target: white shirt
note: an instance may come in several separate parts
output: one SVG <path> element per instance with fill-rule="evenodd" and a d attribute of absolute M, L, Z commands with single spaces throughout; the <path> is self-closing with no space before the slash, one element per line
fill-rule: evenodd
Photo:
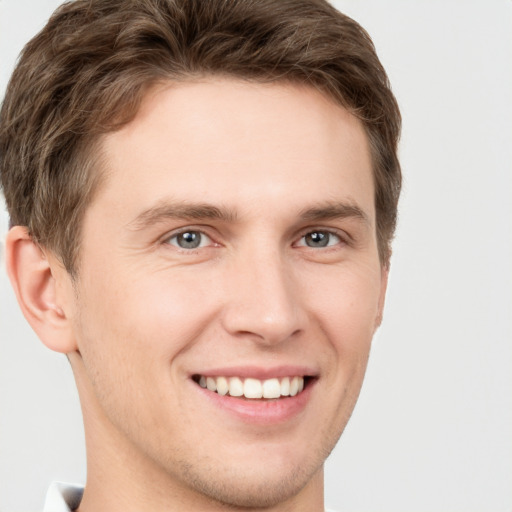
<path fill-rule="evenodd" d="M 82 485 L 74 484 L 69 484 L 61 482 L 53 482 L 48 489 L 45 501 L 43 512 L 70 512 L 76 509 L 79 505 L 82 498 L 84 488 Z"/>
<path fill-rule="evenodd" d="M 47 493 L 43 512 L 71 512 L 78 507 L 82 498 L 84 488 L 82 485 L 74 484 L 68 484 L 61 482 L 53 482 L 49 488 Z M 327 510 L 324 512 L 333 512 L 335 511 L 325 509 Z"/>

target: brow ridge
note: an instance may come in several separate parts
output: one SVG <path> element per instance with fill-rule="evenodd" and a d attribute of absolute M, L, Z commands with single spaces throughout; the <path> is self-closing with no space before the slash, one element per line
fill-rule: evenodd
<path fill-rule="evenodd" d="M 323 205 L 313 207 L 301 211 L 300 216 L 303 221 L 314 221 L 349 218 L 354 218 L 370 225 L 370 220 L 366 212 L 356 204 L 349 202 L 330 202 Z"/>
<path fill-rule="evenodd" d="M 236 212 L 228 208 L 221 207 L 206 203 L 195 203 L 162 201 L 145 210 L 129 223 L 129 227 L 135 231 L 142 230 L 150 226 L 169 219 L 202 220 L 217 220 L 227 222 L 234 222 L 238 219 Z M 298 217 L 303 221 L 311 222 L 325 220 L 349 218 L 354 218 L 370 225 L 370 220 L 364 210 L 355 204 L 347 202 L 333 202 L 301 210 Z"/>
<path fill-rule="evenodd" d="M 171 219 L 202 220 L 211 219 L 229 222 L 234 222 L 236 219 L 236 214 L 231 210 L 205 203 L 189 203 L 183 202 L 175 203 L 167 202 L 161 202 L 139 214 L 134 220 L 129 223 L 129 227 L 135 230 L 141 230 L 156 223 Z"/>

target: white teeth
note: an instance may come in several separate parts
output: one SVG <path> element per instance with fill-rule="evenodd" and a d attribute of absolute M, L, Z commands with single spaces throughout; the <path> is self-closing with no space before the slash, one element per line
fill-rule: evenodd
<path fill-rule="evenodd" d="M 256 379 L 248 378 L 244 382 L 244 396 L 247 398 L 257 399 L 258 398 L 262 398 L 263 394 L 263 389 L 261 381 Z"/>
<path fill-rule="evenodd" d="M 221 395 L 225 395 L 228 393 L 229 389 L 228 380 L 224 377 L 218 377 L 216 383 L 217 392 Z"/>
<path fill-rule="evenodd" d="M 211 391 L 216 391 L 216 381 L 215 379 L 211 377 L 207 377 L 206 380 L 207 389 Z"/>
<path fill-rule="evenodd" d="M 237 397 L 242 396 L 244 393 L 244 388 L 242 380 L 237 377 L 231 377 L 229 380 L 229 392 L 230 396 Z"/>
<path fill-rule="evenodd" d="M 289 396 L 290 394 L 290 379 L 289 377 L 285 377 L 281 382 L 281 395 L 284 396 Z"/>
<path fill-rule="evenodd" d="M 299 378 L 297 377 L 293 377 L 290 384 L 290 396 L 294 396 L 298 393 L 299 387 Z"/>
<path fill-rule="evenodd" d="M 278 378 L 274 378 L 272 379 L 268 379 L 263 382 L 263 398 L 279 398 L 281 395 L 281 387 Z"/>
<path fill-rule="evenodd" d="M 258 379 L 250 378 L 242 379 L 238 377 L 233 377 L 227 378 L 223 376 L 217 377 L 208 377 L 200 376 L 198 382 L 201 387 L 217 393 L 221 395 L 229 395 L 235 397 L 239 397 L 243 396 L 250 399 L 258 399 L 262 398 L 269 399 L 275 399 L 280 397 L 295 396 L 304 389 L 304 378 L 299 376 L 289 377 L 285 377 L 281 379 L 273 378 L 262 381 Z"/>

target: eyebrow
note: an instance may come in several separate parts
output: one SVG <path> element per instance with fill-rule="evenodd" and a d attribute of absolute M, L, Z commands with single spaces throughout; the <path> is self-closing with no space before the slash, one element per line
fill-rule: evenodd
<path fill-rule="evenodd" d="M 226 208 L 221 208 L 205 203 L 176 203 L 162 202 L 144 211 L 128 224 L 128 227 L 136 231 L 143 230 L 150 226 L 169 219 L 204 220 L 218 220 L 226 222 L 234 222 L 236 219 L 236 213 Z"/>
<path fill-rule="evenodd" d="M 351 218 L 361 221 L 369 226 L 371 225 L 370 219 L 363 209 L 357 205 L 352 203 L 337 202 L 335 203 L 327 203 L 324 205 L 303 210 L 300 214 L 300 218 L 305 221 L 313 222 L 315 221 Z"/>
<path fill-rule="evenodd" d="M 227 208 L 219 207 L 206 203 L 172 203 L 164 201 L 142 212 L 128 224 L 128 228 L 137 231 L 142 230 L 169 219 L 202 220 L 216 220 L 231 223 L 236 222 L 237 218 L 236 212 Z M 370 225 L 370 221 L 363 209 L 352 203 L 338 202 L 334 203 L 328 203 L 303 210 L 299 214 L 300 221 L 314 222 L 325 220 L 352 218 L 361 221 L 365 224 Z"/>

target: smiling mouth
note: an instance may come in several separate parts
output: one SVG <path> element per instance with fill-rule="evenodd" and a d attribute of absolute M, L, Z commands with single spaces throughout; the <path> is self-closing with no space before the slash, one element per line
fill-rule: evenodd
<path fill-rule="evenodd" d="M 201 375 L 194 375 L 193 380 L 201 387 L 217 394 L 227 396 L 249 399 L 273 399 L 293 397 L 299 394 L 305 389 L 312 378 L 307 376 L 295 376 L 280 378 L 273 378 L 262 380 L 252 378 L 230 377 L 219 376 L 217 377 L 208 377 Z"/>

